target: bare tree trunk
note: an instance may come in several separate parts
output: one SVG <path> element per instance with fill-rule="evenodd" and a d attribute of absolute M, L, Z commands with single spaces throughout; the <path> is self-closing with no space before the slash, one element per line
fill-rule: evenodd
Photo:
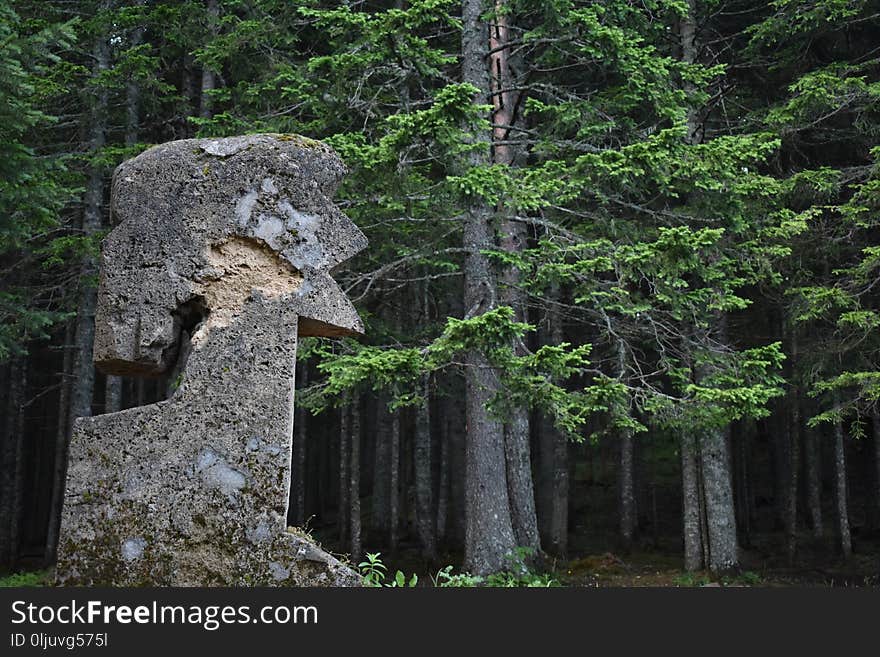
<path fill-rule="evenodd" d="M 110 413 L 117 412 L 122 409 L 122 377 L 111 375 L 107 375 L 105 382 L 105 396 L 104 413 Z"/>
<path fill-rule="evenodd" d="M 350 452 L 349 448 L 350 436 L 350 406 L 353 402 L 350 398 L 346 398 L 344 405 L 340 409 L 339 448 L 338 457 L 339 461 L 338 498 L 338 528 L 340 545 L 344 545 L 348 542 L 350 525 L 350 501 L 349 497 L 350 487 L 349 473 L 350 463 Z"/>
<path fill-rule="evenodd" d="M 714 572 L 722 572 L 738 567 L 738 549 L 733 494 L 730 476 L 731 471 L 726 431 L 718 430 L 705 433 L 700 441 L 701 468 L 704 486 L 707 532 L 708 536 L 708 566 Z"/>
<path fill-rule="evenodd" d="M 390 418 L 389 453 L 389 495 L 388 499 L 389 521 L 389 547 L 392 555 L 396 555 L 399 543 L 400 501 L 400 454 L 401 432 L 401 419 L 398 411 L 393 411 Z"/>
<path fill-rule="evenodd" d="M 15 363 L 17 359 L 12 358 L 5 362 L 0 362 L 0 384 L 4 393 L 0 408 L 3 412 L 3 420 L 0 424 L 0 572 L 8 571 L 12 565 L 12 546 L 10 541 L 11 535 L 8 525 L 12 510 L 15 462 L 15 442 L 11 420 L 13 416 L 13 387 L 17 378 L 15 371 Z"/>
<path fill-rule="evenodd" d="M 125 89 L 126 99 L 125 103 L 126 113 L 126 122 L 124 140 L 126 146 L 132 147 L 138 142 L 140 127 L 140 106 L 141 90 L 139 81 L 130 77 L 126 82 Z M 105 383 L 105 402 L 104 409 L 106 413 L 116 412 L 122 409 L 123 397 L 123 380 L 121 376 L 107 375 Z M 142 44 L 145 31 L 144 25 L 138 25 L 132 29 L 129 38 L 130 47 L 134 48 Z M 136 0 L 136 5 L 141 6 L 145 5 L 145 0 Z"/>
<path fill-rule="evenodd" d="M 503 424 L 489 412 L 489 406 L 500 390 L 499 375 L 481 351 L 471 350 L 465 356 L 467 437 L 466 442 L 465 502 L 466 506 L 465 568 L 475 574 L 485 574 L 505 569 L 516 546 L 508 489 Z M 495 307 L 497 299 L 496 286 L 490 263 L 485 251 L 495 247 L 490 225 L 491 211 L 482 200 L 474 198 L 466 210 L 463 231 L 463 245 L 467 252 L 464 261 L 464 305 L 466 318 L 477 316 Z M 462 0 L 462 80 L 480 90 L 474 103 L 485 104 L 490 86 L 486 60 L 488 41 L 487 26 L 481 17 L 484 10 L 482 0 Z M 468 166 L 488 165 L 489 135 L 477 134 L 475 138 L 480 148 L 471 149 L 468 155 Z"/>
<path fill-rule="evenodd" d="M 69 395 L 71 387 L 70 382 L 70 376 L 72 364 L 72 345 L 74 330 L 74 323 L 69 319 L 65 324 L 61 380 L 60 385 L 53 471 L 52 492 L 45 550 L 44 555 L 44 564 L 48 566 L 55 563 L 57 550 L 62 508 L 66 482 L 69 436 L 68 417 Z"/>
<path fill-rule="evenodd" d="M 701 537 L 703 565 L 717 571 L 733 568 L 738 565 L 735 512 L 731 479 L 730 459 L 725 430 L 709 430 L 703 432 L 699 439 L 687 437 L 682 440 L 682 462 L 685 508 L 685 563 L 688 570 L 696 569 L 694 523 L 698 528 L 695 533 Z M 693 65 L 697 60 L 696 32 L 697 22 L 696 0 L 688 0 L 688 13 L 680 19 L 679 30 L 682 62 Z M 692 107 L 687 112 L 686 123 L 687 129 L 686 144 L 698 144 L 701 140 L 698 108 Z M 693 84 L 685 80 L 684 91 L 691 94 L 694 90 Z M 724 334 L 724 316 L 718 318 L 720 334 Z M 694 507 L 704 510 L 694 518 Z M 702 378 L 701 372 L 695 372 L 698 379 Z M 708 336 L 698 336 L 704 340 Z"/>
<path fill-rule="evenodd" d="M 620 499 L 619 500 L 620 532 L 624 547 L 628 551 L 632 546 L 636 529 L 636 510 L 634 490 L 634 438 L 631 430 L 623 430 L 620 437 L 619 488 Z"/>
<path fill-rule="evenodd" d="M 622 429 L 619 439 L 619 517 L 621 539 L 626 550 L 631 548 L 637 526 L 637 517 L 635 505 L 634 482 L 634 437 L 631 429 Z M 625 376 L 625 345 L 622 339 L 617 339 L 617 376 L 622 381 Z M 625 411 L 629 413 L 630 409 L 626 407 Z"/>
<path fill-rule="evenodd" d="M 872 435 L 874 451 L 873 455 L 874 459 L 874 476 L 873 505 L 876 525 L 874 530 L 880 530 L 880 415 L 876 406 L 871 409 L 871 419 Z"/>
<path fill-rule="evenodd" d="M 821 461 L 820 438 L 818 432 L 814 429 L 807 429 L 805 440 L 805 452 L 807 503 L 813 537 L 820 540 L 823 536 L 824 532 L 821 503 Z"/>
<path fill-rule="evenodd" d="M 24 461 L 25 429 L 25 405 L 27 396 L 28 376 L 28 360 L 25 355 L 17 359 L 17 367 L 15 372 L 17 379 L 13 379 L 13 388 L 10 397 L 10 417 L 12 421 L 15 450 L 14 455 L 14 476 L 12 489 L 13 493 L 9 523 L 13 567 L 17 564 L 21 550 L 21 534 L 23 514 L 24 485 L 25 465 Z"/>
<path fill-rule="evenodd" d="M 386 541 L 390 531 L 389 510 L 390 489 L 389 485 L 390 475 L 390 467 L 389 463 L 390 453 L 391 425 L 396 421 L 387 408 L 387 400 L 385 395 L 380 395 L 377 404 L 377 420 L 378 430 L 376 434 L 371 502 L 371 529 L 380 537 L 382 544 Z"/>
<path fill-rule="evenodd" d="M 416 418 L 414 455 L 415 469 L 416 523 L 424 557 L 433 562 L 436 558 L 436 530 L 433 506 L 433 490 L 430 403 L 430 381 L 426 374 L 421 383 L 421 393 L 423 401 L 416 410 Z"/>
<path fill-rule="evenodd" d="M 798 401 L 794 400 L 790 416 L 792 423 L 788 431 L 789 445 L 789 466 L 788 489 L 786 496 L 786 548 L 787 558 L 790 565 L 794 565 L 797 549 L 797 515 L 798 483 L 800 463 L 800 418 L 798 408 Z"/>
<path fill-rule="evenodd" d="M 517 407 L 510 410 L 504 429 L 505 462 L 507 471 L 508 494 L 511 505 L 510 513 L 517 546 L 527 548 L 536 554 L 540 549 L 540 541 L 537 524 L 534 495 L 534 487 L 531 468 L 529 418 L 527 408 Z"/>
<path fill-rule="evenodd" d="M 360 397 L 353 397 L 350 409 L 350 463 L 349 470 L 350 526 L 349 532 L 350 538 L 350 555 L 353 563 L 358 563 L 361 557 L 361 509 L 360 500 L 361 440 L 361 418 Z"/>
<path fill-rule="evenodd" d="M 466 499 L 467 487 L 466 476 L 460 476 L 467 471 L 467 438 L 466 415 L 466 399 L 463 390 L 466 386 L 464 378 L 453 375 L 454 392 L 447 401 L 447 435 L 449 450 L 449 502 L 447 530 L 455 545 L 463 549 L 466 541 L 467 527 L 467 503 Z"/>
<path fill-rule="evenodd" d="M 439 402 L 444 412 L 439 425 L 440 432 L 439 439 L 440 457 L 438 482 L 435 526 L 436 530 L 436 543 L 441 544 L 447 539 L 447 532 L 448 514 L 450 499 L 450 439 L 450 426 L 451 420 L 448 411 L 448 400 L 441 398 Z"/>
<path fill-rule="evenodd" d="M 651 472 L 651 483 L 650 487 L 651 509 L 652 537 L 652 542 L 655 547 L 659 546 L 659 518 L 657 502 L 657 475 L 656 470 L 652 465 Z"/>
<path fill-rule="evenodd" d="M 731 430 L 731 446 L 736 455 L 734 469 L 736 476 L 735 496 L 737 501 L 736 508 L 738 516 L 738 535 L 743 546 L 749 546 L 751 541 L 752 527 L 754 523 L 754 494 L 752 488 L 751 474 L 752 470 L 751 461 L 751 438 L 752 424 L 741 423 L 736 425 L 737 431 Z"/>
<path fill-rule="evenodd" d="M 75 417 L 90 416 L 95 377 L 92 354 L 94 335 L 94 322 L 96 295 L 93 278 L 97 275 L 98 265 L 93 257 L 87 256 L 81 265 L 80 294 L 76 318 L 76 342 L 70 405 L 70 427 Z M 87 237 L 95 237 L 103 227 L 104 171 L 98 166 L 90 166 L 85 194 L 82 224 L 82 234 Z M 108 93 L 105 86 L 101 85 L 94 98 L 89 119 L 89 151 L 96 155 L 106 144 Z M 98 36 L 93 49 L 94 63 L 92 75 L 95 82 L 109 67 L 110 56 L 108 42 L 103 36 Z M 102 6 L 108 7 L 110 3 L 106 2 Z"/>
<path fill-rule="evenodd" d="M 852 553 L 851 534 L 848 514 L 847 481 L 843 424 L 842 420 L 835 420 L 834 425 L 834 460 L 836 520 L 838 547 L 842 557 L 846 560 L 850 560 Z M 834 405 L 839 407 L 839 400 L 835 396 Z"/>
<path fill-rule="evenodd" d="M 413 458 L 412 451 L 412 432 L 410 428 L 407 415 L 401 412 L 400 453 L 399 482 L 400 482 L 398 535 L 398 542 L 408 535 L 410 514 L 410 490 L 411 486 Z"/>
<path fill-rule="evenodd" d="M 551 504 L 550 539 L 550 547 L 555 555 L 562 559 L 567 558 L 569 505 L 570 497 L 569 491 L 570 485 L 568 447 L 568 441 L 566 437 L 553 427 L 553 496 Z"/>
<path fill-rule="evenodd" d="M 560 559 L 567 558 L 570 499 L 570 474 L 569 441 L 554 425 L 551 418 L 545 415 L 539 426 L 540 479 L 541 521 L 541 542 L 545 552 Z M 549 302 L 546 331 L 542 335 L 542 340 L 545 344 L 558 345 L 564 341 L 564 326 L 558 303 L 561 296 L 559 285 L 552 285 L 548 296 Z"/>
<path fill-rule="evenodd" d="M 306 520 L 305 501 L 306 482 L 307 470 L 306 466 L 308 431 L 307 422 L 307 413 L 301 405 L 296 405 L 295 413 L 292 478 L 290 500 L 290 520 L 294 526 L 303 526 Z M 297 376 L 296 389 L 300 390 L 308 387 L 308 366 L 306 362 L 299 362 L 297 366 Z"/>
<path fill-rule="evenodd" d="M 317 443 L 316 455 L 317 465 L 316 487 L 317 493 L 315 497 L 316 501 L 317 515 L 322 519 L 327 518 L 328 503 L 332 494 L 332 483 L 330 472 L 332 462 L 331 457 L 331 446 L 332 440 L 322 440 Z"/>
<path fill-rule="evenodd" d="M 510 513 L 517 545 L 538 552 L 540 548 L 530 454 L 530 433 L 528 408 L 517 406 L 508 411 L 504 427 L 504 434 L 508 492 L 511 508 Z M 516 153 L 508 143 L 511 128 L 517 123 L 516 109 L 519 93 L 512 91 L 514 84 L 509 58 L 509 31 L 505 0 L 495 0 L 495 22 L 489 26 L 489 54 L 491 96 L 493 107 L 493 163 L 510 167 L 515 165 Z M 500 274 L 499 301 L 515 309 L 515 321 L 525 321 L 525 295 L 521 288 L 521 273 L 516 266 L 504 266 Z M 521 253 L 526 240 L 526 225 L 509 217 L 511 213 L 501 202 L 496 210 L 502 218 L 500 244 L 501 249 L 512 254 Z M 522 346 L 518 341 L 513 346 L 515 353 L 522 355 Z"/>
<path fill-rule="evenodd" d="M 2 487 L 0 487 L 0 571 L 14 569 L 17 563 L 20 549 L 20 532 L 22 516 L 22 503 L 24 467 L 24 409 L 25 391 L 27 384 L 27 361 L 25 356 L 13 356 L 8 369 L 9 373 L 7 385 L 8 393 L 6 408 L 4 439 L 2 447 Z"/>
<path fill-rule="evenodd" d="M 135 145 L 139 140 L 140 122 L 141 87 L 139 81 L 130 77 L 126 82 L 126 120 L 125 145 L 130 147 Z M 129 40 L 132 48 L 140 46 L 143 42 L 146 27 L 142 24 L 134 27 L 131 32 Z M 145 5 L 146 0 L 135 0 L 135 4 L 141 7 Z"/>
<path fill-rule="evenodd" d="M 691 433 L 686 433 L 681 436 L 681 445 L 680 443 L 683 501 L 684 570 L 691 571 L 701 570 L 704 566 L 698 461 L 696 438 Z"/>
<path fill-rule="evenodd" d="M 797 547 L 797 517 L 798 477 L 800 466 L 800 391 L 796 380 L 792 387 L 792 395 L 790 413 L 782 415 L 783 421 L 790 420 L 790 424 L 783 433 L 788 439 L 787 489 L 785 499 L 786 552 L 789 565 L 794 565 Z M 791 364 L 789 368 L 790 377 L 794 380 L 794 369 L 798 356 L 798 343 L 796 329 L 791 329 L 790 344 Z"/>
<path fill-rule="evenodd" d="M 213 115 L 213 105 L 211 96 L 211 92 L 215 89 L 216 83 L 216 78 L 215 74 L 208 65 L 202 64 L 202 71 L 199 115 L 202 119 L 210 119 Z M 209 21 L 209 32 L 215 37 L 218 33 L 219 9 L 217 0 L 207 0 L 207 14 Z"/>

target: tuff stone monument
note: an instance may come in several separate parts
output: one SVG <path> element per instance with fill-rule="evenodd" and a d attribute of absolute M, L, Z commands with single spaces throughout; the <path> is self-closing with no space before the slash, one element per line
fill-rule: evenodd
<path fill-rule="evenodd" d="M 291 458 L 295 356 L 298 336 L 359 334 L 363 327 L 353 306 L 328 272 L 366 246 L 366 238 L 330 200 L 345 170 L 337 156 L 323 144 L 292 135 L 257 135 L 222 139 L 185 140 L 159 145 L 122 164 L 114 173 L 111 202 L 117 225 L 104 241 L 96 318 L 95 363 L 109 375 L 154 375 L 179 370 L 177 389 L 168 400 L 111 414 L 77 419 L 72 435 L 56 577 L 62 585 L 357 585 L 358 575 L 302 535 L 286 530 Z"/>

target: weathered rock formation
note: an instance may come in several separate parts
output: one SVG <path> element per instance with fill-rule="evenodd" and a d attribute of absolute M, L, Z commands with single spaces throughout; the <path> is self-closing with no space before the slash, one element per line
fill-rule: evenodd
<path fill-rule="evenodd" d="M 73 430 L 57 567 L 58 583 L 84 585 L 354 585 L 358 575 L 303 536 L 286 530 L 291 457 L 295 359 L 298 336 L 356 334 L 363 330 L 358 314 L 328 272 L 366 246 L 364 235 L 330 201 L 345 168 L 329 147 L 294 135 L 255 135 L 222 139 L 185 140 L 160 145 L 121 165 L 114 174 L 111 207 L 118 225 L 103 242 L 94 351 L 96 365 L 108 374 L 154 375 L 180 369 L 178 388 L 169 400 L 106 415 L 78 419 Z"/>

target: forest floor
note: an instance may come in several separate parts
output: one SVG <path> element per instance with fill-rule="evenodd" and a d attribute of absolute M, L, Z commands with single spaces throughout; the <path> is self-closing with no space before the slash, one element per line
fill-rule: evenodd
<path fill-rule="evenodd" d="M 554 585 L 570 587 L 784 587 L 792 586 L 847 587 L 880 586 L 880 538 L 865 539 L 855 542 L 853 557 L 848 562 L 834 556 L 827 544 L 803 542 L 798 551 L 795 565 L 789 565 L 781 554 L 782 535 L 772 535 L 753 541 L 747 548 L 741 548 L 741 567 L 739 572 L 718 576 L 705 572 L 684 572 L 682 558 L 676 540 L 672 539 L 643 544 L 630 551 L 602 551 L 602 542 L 577 546 L 579 550 L 568 560 L 546 562 L 543 569 Z M 388 561 L 388 571 L 393 574 L 398 568 L 406 574 L 417 573 L 421 581 L 429 586 L 436 572 L 420 560 L 414 549 L 401 549 L 397 557 Z M 461 555 L 442 555 L 450 563 L 460 563 Z"/>
<path fill-rule="evenodd" d="M 863 538 L 854 542 L 854 554 L 848 562 L 834 557 L 827 542 L 801 542 L 795 565 L 786 564 L 781 535 L 767 535 L 741 549 L 742 566 L 739 572 L 715 577 L 707 572 L 688 573 L 684 571 L 677 540 L 672 538 L 646 542 L 629 551 L 602 551 L 610 544 L 600 540 L 572 545 L 573 558 L 563 561 L 549 560 L 536 570 L 542 574 L 539 582 L 550 582 L 553 586 L 582 587 L 782 587 L 792 586 L 847 587 L 880 586 L 880 537 Z M 392 576 L 399 569 L 408 576 L 418 574 L 420 586 L 431 586 L 440 566 L 423 561 L 414 545 L 403 544 L 395 558 L 382 558 Z M 35 569 L 0 577 L 0 587 L 37 586 L 51 586 L 51 572 Z M 461 563 L 461 554 L 442 554 L 440 564 Z"/>
<path fill-rule="evenodd" d="M 585 556 L 568 562 L 555 572 L 560 584 L 564 586 L 608 587 L 755 586 L 773 587 L 792 586 L 875 586 L 879 584 L 877 555 L 856 555 L 848 562 L 827 559 L 791 567 L 779 564 L 771 564 L 744 550 L 743 568 L 737 573 L 715 576 L 707 572 L 688 573 L 683 570 L 680 557 L 651 552 L 634 552 L 622 557 L 609 553 Z"/>

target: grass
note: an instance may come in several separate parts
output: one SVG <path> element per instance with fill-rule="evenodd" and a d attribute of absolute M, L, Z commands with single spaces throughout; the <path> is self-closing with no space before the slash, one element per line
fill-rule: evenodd
<path fill-rule="evenodd" d="M 14 573 L 0 578 L 0 588 L 23 587 L 46 587 L 52 585 L 51 574 L 49 570 Z"/>

